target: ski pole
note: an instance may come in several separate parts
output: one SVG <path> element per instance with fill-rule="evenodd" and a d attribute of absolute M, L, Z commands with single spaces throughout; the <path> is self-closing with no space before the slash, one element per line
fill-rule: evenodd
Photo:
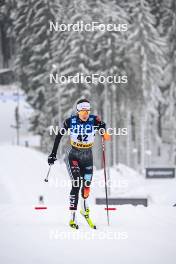
<path fill-rule="evenodd" d="M 46 178 L 43 180 L 46 182 L 48 182 L 48 178 L 50 173 L 51 167 L 51 163 L 49 166 L 49 170 L 48 170 Z"/>
<path fill-rule="evenodd" d="M 102 137 L 102 145 L 103 161 L 104 172 L 105 186 L 106 202 L 107 219 L 108 225 L 110 224 L 109 219 L 109 212 L 108 203 L 108 199 L 107 184 L 107 180 L 106 171 L 106 167 L 105 152 L 105 145 L 103 135 Z"/>

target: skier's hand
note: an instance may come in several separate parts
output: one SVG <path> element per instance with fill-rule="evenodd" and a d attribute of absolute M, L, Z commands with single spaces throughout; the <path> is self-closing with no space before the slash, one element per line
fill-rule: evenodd
<path fill-rule="evenodd" d="M 53 165 L 54 163 L 57 159 L 55 154 L 51 153 L 48 157 L 48 163 L 49 165 Z"/>
<path fill-rule="evenodd" d="M 111 139 L 110 133 L 109 135 L 106 131 L 106 134 L 105 132 L 103 136 L 104 140 L 105 141 L 110 141 Z"/>
<path fill-rule="evenodd" d="M 98 123 L 98 129 L 106 129 L 106 125 L 103 121 L 100 121 L 99 125 Z"/>

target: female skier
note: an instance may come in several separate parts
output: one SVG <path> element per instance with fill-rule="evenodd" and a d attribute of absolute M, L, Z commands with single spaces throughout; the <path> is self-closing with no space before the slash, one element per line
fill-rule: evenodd
<path fill-rule="evenodd" d="M 76 106 L 77 114 L 72 116 L 65 120 L 63 126 L 58 133 L 55 138 L 54 145 L 51 153 L 48 158 L 48 165 L 53 165 L 56 159 L 57 150 L 61 139 L 65 131 L 69 131 L 70 139 L 70 146 L 66 153 L 65 157 L 65 161 L 69 175 L 70 175 L 72 186 L 70 193 L 70 206 L 71 218 L 68 224 L 73 228 L 77 229 L 79 228 L 76 217 L 77 208 L 79 197 L 79 192 L 81 188 L 81 210 L 80 212 L 87 222 L 91 228 L 96 229 L 96 227 L 93 223 L 89 215 L 90 211 L 87 201 L 88 196 L 89 198 L 90 189 L 93 173 L 93 161 L 92 148 L 96 131 L 103 129 L 104 133 L 103 134 L 104 140 L 109 140 L 109 135 L 105 131 L 106 127 L 105 123 L 101 121 L 99 117 L 95 115 L 91 115 L 90 112 L 91 109 L 89 100 L 83 99 L 78 101 Z"/>

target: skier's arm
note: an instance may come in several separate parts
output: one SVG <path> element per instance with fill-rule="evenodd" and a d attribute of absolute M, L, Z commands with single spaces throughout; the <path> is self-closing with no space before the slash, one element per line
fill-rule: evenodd
<path fill-rule="evenodd" d="M 98 130 L 102 129 L 106 130 L 106 126 L 105 122 L 101 121 L 100 117 L 99 116 L 95 116 L 94 127 L 95 125 L 96 130 L 100 131 Z"/>
<path fill-rule="evenodd" d="M 98 131 L 102 130 L 101 133 L 102 137 L 103 135 L 104 140 L 108 141 L 109 139 L 110 141 L 110 135 L 107 133 L 106 128 L 106 123 L 102 121 L 101 120 L 98 116 L 95 116 L 95 121 L 94 123 L 95 127 Z"/>
<path fill-rule="evenodd" d="M 52 151 L 48 158 L 48 163 L 49 165 L 54 164 L 55 159 L 56 161 L 56 156 L 59 144 L 62 137 L 64 133 L 64 131 L 67 131 L 69 127 L 69 119 L 67 119 L 64 121 L 63 128 L 60 129 L 60 131 L 58 131 L 57 135 L 56 135 Z"/>

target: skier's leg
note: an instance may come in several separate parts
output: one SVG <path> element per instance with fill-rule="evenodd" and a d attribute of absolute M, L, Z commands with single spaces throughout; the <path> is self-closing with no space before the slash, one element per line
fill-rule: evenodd
<path fill-rule="evenodd" d="M 72 188 L 71 186 L 70 197 L 70 205 L 69 209 L 72 210 L 77 210 L 78 199 L 80 187 L 81 186 L 80 169 L 78 160 L 75 159 L 72 149 L 69 149 L 67 152 L 65 157 L 65 161 L 67 168 L 71 180 Z"/>
<path fill-rule="evenodd" d="M 87 201 L 88 197 L 89 197 L 90 189 L 91 182 L 93 173 L 93 167 L 90 163 L 90 165 L 85 167 L 84 170 L 83 184 L 82 189 L 81 207 L 81 211 L 80 212 L 86 220 L 88 224 L 91 228 L 96 229 L 96 227 L 89 215 L 90 211 Z"/>
<path fill-rule="evenodd" d="M 83 213 L 85 214 L 86 210 L 89 209 L 89 205 L 87 200 L 89 199 L 85 199 L 81 196 L 80 200 L 81 202 L 81 208 Z"/>
<path fill-rule="evenodd" d="M 78 161 L 71 158 L 69 158 L 70 174 L 71 172 L 72 177 L 71 181 L 72 185 L 70 193 L 70 205 L 69 209 L 72 210 L 77 210 L 78 200 L 79 196 L 79 192 L 81 184 L 80 173 L 80 169 L 78 165 Z"/>
<path fill-rule="evenodd" d="M 69 207 L 71 215 L 71 220 L 69 221 L 73 223 L 77 223 L 76 216 L 77 205 L 78 205 L 79 192 L 81 184 L 80 173 L 80 169 L 79 165 L 78 160 L 75 159 L 73 154 L 71 149 L 67 154 L 65 158 L 65 162 L 67 167 L 68 172 L 70 176 L 72 185 L 70 193 L 70 207 Z"/>
<path fill-rule="evenodd" d="M 84 213 L 85 213 L 88 208 L 89 210 L 88 202 L 87 200 L 89 196 L 90 192 L 90 187 L 92 179 L 93 171 L 93 166 L 92 161 L 88 166 L 84 167 L 83 174 L 83 180 L 81 192 L 81 208 Z"/>

